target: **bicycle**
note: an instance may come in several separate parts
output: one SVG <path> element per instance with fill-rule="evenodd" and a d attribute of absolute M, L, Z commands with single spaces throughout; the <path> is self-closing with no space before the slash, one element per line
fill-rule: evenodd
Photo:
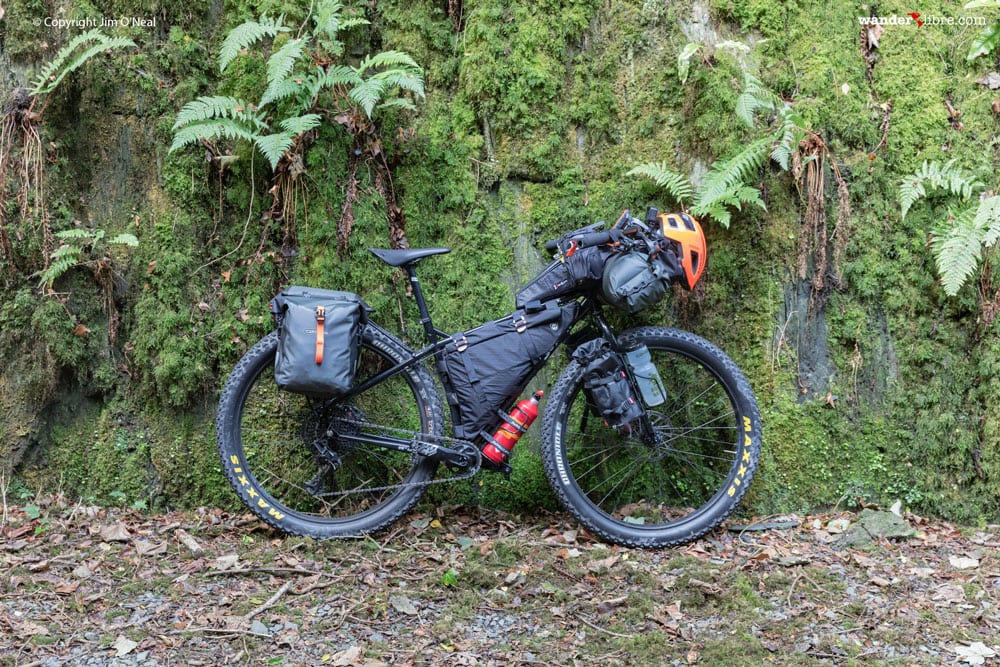
<path fill-rule="evenodd" d="M 541 367 L 561 344 L 572 352 L 545 402 L 541 430 L 541 455 L 545 474 L 559 501 L 598 538 L 626 546 L 661 547 L 691 542 L 720 524 L 744 497 L 756 470 L 761 448 L 761 419 L 752 389 L 737 365 L 718 347 L 691 332 L 659 326 L 645 326 L 615 333 L 605 318 L 612 262 L 645 261 L 642 281 L 626 275 L 629 284 L 679 281 L 690 289 L 704 268 L 704 238 L 696 221 L 685 215 L 661 215 L 651 208 L 643 221 L 624 213 L 609 231 L 592 225 L 545 244 L 558 258 L 517 294 L 518 312 L 454 336 L 435 328 L 416 273 L 417 263 L 450 249 L 369 250 L 386 263 L 407 273 L 427 344 L 417 351 L 366 317 L 360 324 L 353 384 L 337 396 L 294 393 L 279 388 L 274 371 L 280 333 L 273 331 L 249 349 L 234 368 L 222 389 L 217 418 L 217 444 L 227 478 L 245 504 L 263 520 L 283 532 L 321 538 L 359 536 L 384 529 L 410 511 L 430 485 L 470 478 L 482 470 L 510 474 L 505 448 L 491 433 L 504 428 L 514 443 L 529 421 L 507 413 Z M 479 354 L 482 365 L 494 364 L 518 377 L 491 396 L 465 375 L 459 364 L 496 330 L 527 349 L 524 363 Z M 445 404 L 449 408 L 452 434 L 446 435 Z M 659 299 L 639 290 L 639 302 Z M 533 331 L 533 341 L 514 338 Z M 427 366 L 435 369 L 440 389 Z"/>

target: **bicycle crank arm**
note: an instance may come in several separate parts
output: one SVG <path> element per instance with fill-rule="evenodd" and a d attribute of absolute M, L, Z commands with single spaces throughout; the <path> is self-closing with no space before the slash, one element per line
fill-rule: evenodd
<path fill-rule="evenodd" d="M 336 437 L 342 442 L 353 443 L 362 443 L 426 457 L 462 469 L 470 468 L 476 465 L 479 458 L 470 452 L 463 452 L 441 445 L 417 439 L 400 438 L 387 435 L 338 433 Z"/>

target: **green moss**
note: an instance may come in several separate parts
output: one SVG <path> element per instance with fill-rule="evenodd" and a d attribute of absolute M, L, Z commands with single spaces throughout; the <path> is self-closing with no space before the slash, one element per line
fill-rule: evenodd
<path fill-rule="evenodd" d="M 710 255 L 703 283 L 694 294 L 676 292 L 658 308 L 617 322 L 679 325 L 720 344 L 747 373 L 762 405 L 765 454 L 746 511 L 803 509 L 864 499 L 886 502 L 901 498 L 913 508 L 971 521 L 996 515 L 1000 496 L 1000 424 L 990 408 L 1000 400 L 1000 349 L 994 343 L 997 324 L 986 328 L 974 284 L 953 300 L 943 297 L 927 247 L 930 230 L 949 212 L 935 200 L 900 221 L 895 186 L 924 159 L 953 159 L 989 180 L 997 169 L 996 124 L 985 89 L 975 83 L 985 65 L 963 61 L 974 32 L 943 27 L 891 27 L 882 35 L 869 79 L 859 40 L 858 8 L 831 3 L 721 0 L 710 3 L 718 38 L 761 39 L 751 58 L 765 83 L 789 99 L 824 140 L 849 184 L 853 209 L 850 240 L 841 263 L 846 285 L 817 299 L 829 334 L 821 343 L 833 364 L 829 401 L 800 403 L 798 341 L 786 337 L 786 292 L 794 285 L 803 201 L 790 176 L 771 167 L 758 180 L 768 211 L 738 212 L 729 230 L 707 227 Z M 46 106 L 47 194 L 60 225 L 75 219 L 111 230 L 130 226 L 141 242 L 116 299 L 122 315 L 119 338 L 112 344 L 100 295 L 86 269 L 73 270 L 58 288 L 72 295 L 64 303 L 35 294 L 31 276 L 6 277 L 0 317 L 5 386 L 36 402 L 86 395 L 95 404 L 60 422 L 48 452 L 54 479 L 105 502 L 114 490 L 163 505 L 232 502 L 214 459 L 211 428 L 213 392 L 241 353 L 271 327 L 266 301 L 282 285 L 296 282 L 357 291 L 376 309 L 372 316 L 418 346 L 423 338 L 405 281 L 364 249 L 387 244 L 385 208 L 366 169 L 359 174 L 355 227 L 346 253 L 338 254 L 336 232 L 346 186 L 349 141 L 337 123 L 325 122 L 309 152 L 299 190 L 296 258 L 281 255 L 286 222 L 267 217 L 269 174 L 247 151 L 222 175 L 196 150 L 164 153 L 177 108 L 208 89 L 256 99 L 266 77 L 260 58 L 239 58 L 223 79 L 212 56 L 227 29 L 264 12 L 298 26 L 309 6 L 275 0 L 241 0 L 218 11 L 210 3 L 141 5 L 134 0 L 117 0 L 99 12 L 92 2 L 71 2 L 73 14 L 157 14 L 158 31 L 129 33 L 141 46 L 82 71 Z M 462 330 L 511 311 L 513 291 L 546 262 L 540 243 L 564 231 L 651 204 L 671 208 L 655 187 L 622 176 L 637 163 L 662 159 L 691 174 L 732 153 L 751 136 L 732 111 L 742 77 L 734 59 L 705 47 L 695 58 L 686 84 L 675 73 L 690 8 L 634 0 L 465 3 L 464 30 L 457 30 L 441 3 L 422 0 L 365 8 L 372 25 L 351 32 L 356 45 L 408 51 L 426 68 L 427 99 L 417 112 L 383 116 L 382 142 L 413 246 L 446 245 L 454 252 L 422 263 L 419 271 L 438 326 Z M 537 458 L 537 441 L 526 439 L 515 456 L 513 480 L 483 475 L 484 486 L 434 490 L 431 499 L 518 509 L 552 503 Z M 45 3 L 31 1 L 6 8 L 5 52 L 22 68 L 31 64 L 43 36 L 29 19 L 50 13 Z M 43 248 L 36 221 L 17 221 L 16 259 L 3 269 L 35 272 Z M 913 11 L 901 0 L 877 7 L 883 16 Z M 952 5 L 935 0 L 920 11 L 951 16 Z M 961 112 L 961 129 L 949 118 L 945 100 Z M 827 183 L 829 226 L 837 212 Z M 704 656 L 730 651 L 721 645 L 705 647 Z M 124 469 L 120 481 L 102 468 Z M 91 333 L 74 335 L 78 322 Z"/>

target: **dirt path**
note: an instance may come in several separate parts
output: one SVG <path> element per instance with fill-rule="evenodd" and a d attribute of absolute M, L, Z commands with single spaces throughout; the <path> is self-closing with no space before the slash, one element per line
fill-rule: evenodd
<path fill-rule="evenodd" d="M 844 546 L 845 535 L 858 536 L 860 518 L 854 514 L 771 518 L 750 530 L 721 530 L 685 548 L 650 552 L 613 548 L 594 541 L 562 516 L 520 518 L 507 515 L 411 515 L 391 533 L 370 539 L 322 543 L 275 534 L 251 518 L 209 510 L 157 517 L 51 501 L 8 509 L 0 534 L 0 665 L 464 665 L 1000 665 L 1000 526 L 965 531 L 909 515 L 899 522 L 912 537 L 886 537 L 870 530 L 853 546 Z"/>

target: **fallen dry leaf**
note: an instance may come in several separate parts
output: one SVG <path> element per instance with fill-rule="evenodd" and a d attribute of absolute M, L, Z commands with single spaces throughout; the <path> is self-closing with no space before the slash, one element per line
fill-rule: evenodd
<path fill-rule="evenodd" d="M 973 642 L 968 644 L 959 646 L 954 649 L 956 654 L 960 657 L 958 661 L 972 665 L 984 665 L 987 658 L 992 658 L 997 656 L 997 651 L 987 646 L 982 642 Z"/>
<path fill-rule="evenodd" d="M 116 638 L 116 640 L 112 646 L 116 652 L 116 656 L 122 656 L 127 655 L 133 651 L 138 645 L 138 643 L 122 635 L 121 635 Z"/>
<path fill-rule="evenodd" d="M 213 569 L 217 571 L 225 571 L 234 568 L 237 564 L 239 560 L 239 554 L 228 554 L 217 557 L 213 565 Z"/>
<path fill-rule="evenodd" d="M 396 611 L 407 615 L 414 616 L 418 615 L 419 612 L 411 600 L 407 597 L 403 595 L 390 596 L 390 603 Z"/>
<path fill-rule="evenodd" d="M 178 528 L 175 532 L 175 537 L 189 550 L 193 553 L 198 554 L 204 551 L 198 542 L 189 534 L 185 530 Z"/>
<path fill-rule="evenodd" d="M 978 568 L 980 563 L 979 559 L 963 556 L 949 556 L 949 563 L 954 567 L 958 569 L 973 569 Z"/>
<path fill-rule="evenodd" d="M 101 539 L 105 542 L 126 542 L 131 539 L 131 535 L 124 523 L 118 522 L 111 525 L 102 527 L 100 534 Z"/>

